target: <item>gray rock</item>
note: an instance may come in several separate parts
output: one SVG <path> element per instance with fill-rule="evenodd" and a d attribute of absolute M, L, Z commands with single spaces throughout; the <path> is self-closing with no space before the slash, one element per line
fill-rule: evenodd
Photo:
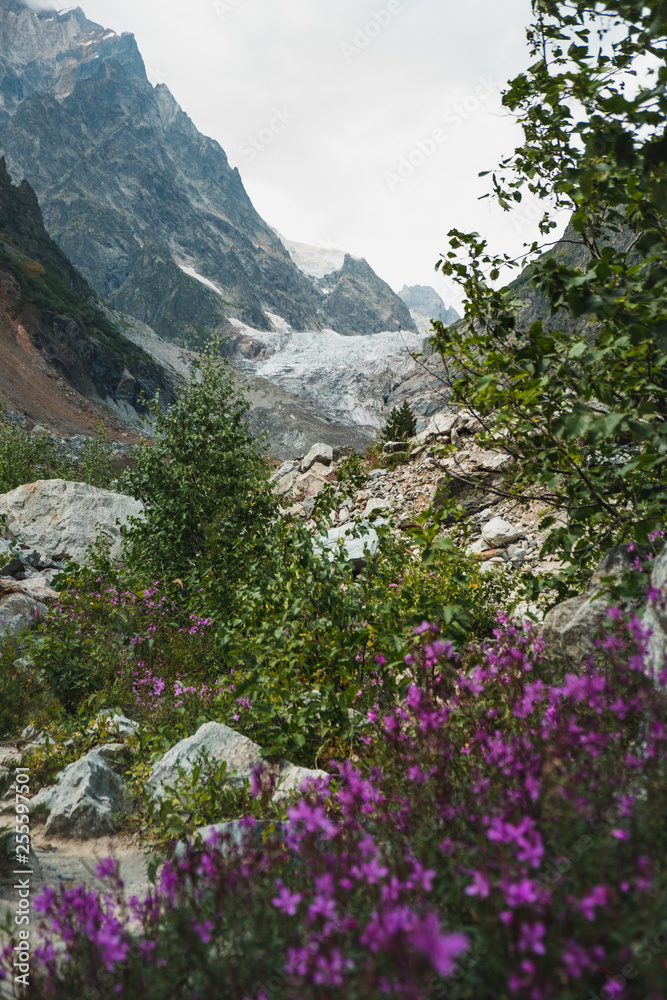
<path fill-rule="evenodd" d="M 290 473 L 294 471 L 294 464 L 291 462 L 284 462 L 270 477 L 270 482 L 276 482 L 282 479 Z"/>
<path fill-rule="evenodd" d="M 619 546 L 609 551 L 598 566 L 583 594 L 559 604 L 546 615 L 543 624 L 543 634 L 552 654 L 571 666 L 580 667 L 589 657 L 597 652 L 596 641 L 604 624 L 609 620 L 607 615 L 610 599 L 599 593 L 602 579 L 606 577 L 618 577 L 629 568 L 634 557 L 629 554 L 626 546 Z M 639 602 L 626 602 L 625 611 L 640 611 Z M 654 649 L 654 659 L 658 658 L 658 648 Z M 662 646 L 664 655 L 664 641 Z"/>
<path fill-rule="evenodd" d="M 33 630 L 48 616 L 48 610 L 45 604 L 36 600 L 24 592 L 11 594 L 0 599 L 0 634 L 17 636 L 24 632 Z"/>
<path fill-rule="evenodd" d="M 231 784 L 241 786 L 244 781 L 251 779 L 254 768 L 261 765 L 263 776 L 275 783 L 274 801 L 279 801 L 294 792 L 310 778 L 326 777 L 325 772 L 298 767 L 287 761 L 268 763 L 262 757 L 260 747 L 249 739 L 231 728 L 215 722 L 209 722 L 201 727 L 193 736 L 181 741 L 169 750 L 153 768 L 146 787 L 157 800 L 163 796 L 165 787 L 177 785 L 180 767 L 187 773 L 191 772 L 198 759 L 205 755 L 214 763 L 227 762 L 227 774 Z"/>
<path fill-rule="evenodd" d="M 316 463 L 329 467 L 333 461 L 333 449 L 330 445 L 322 443 L 316 443 L 310 450 L 301 463 L 301 471 L 305 473 Z"/>
<path fill-rule="evenodd" d="M 111 768 L 96 749 L 84 757 L 64 769 L 58 776 L 56 785 L 51 788 L 42 790 L 32 801 L 33 808 L 39 805 L 45 806 L 49 813 L 44 834 L 67 839 L 88 840 L 115 833 L 118 815 L 127 811 L 127 785 Z"/>
<path fill-rule="evenodd" d="M 91 725 L 91 729 L 96 730 L 113 735 L 126 736 L 130 736 L 137 735 L 140 727 L 137 723 L 131 720 L 124 715 L 116 713 L 111 709 L 105 709 L 100 711 Z"/>
<path fill-rule="evenodd" d="M 651 586 L 654 590 L 661 591 L 662 598 L 648 604 L 644 618 L 645 625 L 653 632 L 650 639 L 648 658 L 648 665 L 654 677 L 658 677 L 667 666 L 667 547 L 655 561 L 651 577 Z"/>
<path fill-rule="evenodd" d="M 294 490 L 299 494 L 303 494 L 309 497 L 315 497 L 322 491 L 327 484 L 325 477 L 329 470 L 319 464 L 315 464 L 309 471 L 298 476 L 294 485 Z"/>
<path fill-rule="evenodd" d="M 462 423 L 461 416 L 457 413 L 439 413 L 432 417 L 425 429 L 416 436 L 415 440 L 418 445 L 424 445 L 436 439 L 445 439 L 451 437 L 452 430 L 457 427 Z"/>
<path fill-rule="evenodd" d="M 377 512 L 390 510 L 393 506 L 390 500 L 380 498 L 376 498 L 372 499 L 369 499 L 363 513 L 363 519 L 369 519 Z"/>
<path fill-rule="evenodd" d="M 552 655 L 570 664 L 580 666 L 590 656 L 596 652 L 595 640 L 606 617 L 608 601 L 602 598 L 592 599 L 588 593 L 564 602 L 554 608 L 546 615 L 543 625 L 543 636 Z"/>
<path fill-rule="evenodd" d="M 300 476 L 299 470 L 292 470 L 278 480 L 274 488 L 275 494 L 279 497 L 285 497 L 293 493 Z"/>
<path fill-rule="evenodd" d="M 142 517 L 144 505 L 133 498 L 82 483 L 69 482 L 64 480 L 47 480 L 25 485 L 0 497 L 0 514 L 6 516 L 8 529 L 27 544 L 54 558 L 65 555 L 81 564 L 85 563 L 88 547 L 96 541 L 101 530 L 112 539 L 111 557 L 118 560 L 121 555 L 120 525 L 125 525 L 130 517 Z"/>
<path fill-rule="evenodd" d="M 224 856 L 237 852 L 243 848 L 253 849 L 259 847 L 266 842 L 267 837 L 276 838 L 282 838 L 288 823 L 272 823 L 260 821 L 249 827 L 240 820 L 234 820 L 198 828 L 189 842 L 192 847 L 200 838 L 203 844 L 215 844 L 216 848 Z M 187 845 L 181 841 L 175 849 L 175 856 L 180 859 L 184 858 L 187 853 Z"/>
<path fill-rule="evenodd" d="M 489 549 L 496 548 L 503 548 L 524 537 L 526 533 L 525 527 L 521 526 L 514 526 L 502 518 L 495 517 L 484 525 L 482 529 L 482 536 Z"/>

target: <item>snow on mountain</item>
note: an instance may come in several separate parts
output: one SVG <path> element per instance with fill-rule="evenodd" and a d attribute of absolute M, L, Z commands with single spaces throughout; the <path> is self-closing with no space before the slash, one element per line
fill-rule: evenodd
<path fill-rule="evenodd" d="M 335 248 L 327 248 L 315 246 L 289 240 L 280 235 L 281 241 L 289 253 L 293 261 L 300 270 L 311 277 L 319 279 L 338 271 L 343 267 L 346 255 L 345 251 Z"/>

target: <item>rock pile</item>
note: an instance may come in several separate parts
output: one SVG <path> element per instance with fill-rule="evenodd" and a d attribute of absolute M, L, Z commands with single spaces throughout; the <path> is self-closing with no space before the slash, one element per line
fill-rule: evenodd
<path fill-rule="evenodd" d="M 504 450 L 480 447 L 476 435 L 483 429 L 479 421 L 467 412 L 438 413 L 422 432 L 408 442 L 391 443 L 384 451 L 389 458 L 398 450 L 405 453 L 405 461 L 393 469 L 373 468 L 362 485 L 350 495 L 349 485 L 337 481 L 342 463 L 326 445 L 315 444 L 302 460 L 284 463 L 273 475 L 274 489 L 285 509 L 314 528 L 312 516 L 316 498 L 328 484 L 333 488 L 335 497 L 340 497 L 331 516 L 334 527 L 328 532 L 331 548 L 343 537 L 349 557 L 356 564 L 363 563 L 365 546 L 374 554 L 378 537 L 371 526 L 378 517 L 384 522 L 389 516 L 400 530 L 414 526 L 416 517 L 447 496 L 454 496 L 468 514 L 471 536 L 467 551 L 479 558 L 488 570 L 501 566 L 517 569 L 525 564 L 553 568 L 554 559 L 539 560 L 541 538 L 538 527 L 542 511 L 538 503 L 520 507 L 503 496 L 502 475 L 514 461 Z M 356 540 L 346 537 L 355 526 L 368 533 Z"/>

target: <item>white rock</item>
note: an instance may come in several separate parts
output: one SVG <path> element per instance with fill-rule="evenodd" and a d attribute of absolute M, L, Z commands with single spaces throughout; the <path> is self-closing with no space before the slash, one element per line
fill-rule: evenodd
<path fill-rule="evenodd" d="M 424 430 L 417 435 L 415 439 L 418 445 L 423 445 L 437 438 L 445 438 L 450 436 L 453 429 L 459 426 L 462 422 L 459 414 L 449 414 L 441 413 L 435 415 L 429 422 Z"/>
<path fill-rule="evenodd" d="M 330 466 L 333 461 L 333 450 L 331 446 L 321 443 L 313 445 L 313 446 L 303 460 L 301 464 L 301 468 L 302 472 L 307 472 L 316 463 L 326 466 Z"/>
<path fill-rule="evenodd" d="M 294 485 L 295 491 L 308 497 L 315 497 L 322 491 L 327 484 L 326 479 L 321 475 L 317 473 L 314 467 L 307 472 L 298 476 Z"/>
<path fill-rule="evenodd" d="M 366 519 L 370 518 L 375 513 L 373 512 L 390 510 L 392 506 L 391 501 L 381 498 L 376 498 L 372 499 L 369 499 L 363 513 L 363 518 Z"/>
<path fill-rule="evenodd" d="M 255 767 L 261 764 L 264 776 L 269 777 L 275 781 L 276 790 L 272 800 L 277 801 L 296 791 L 310 778 L 327 778 L 326 772 L 298 767 L 286 760 L 271 764 L 263 760 L 260 747 L 249 739 L 231 728 L 215 722 L 209 722 L 201 727 L 193 736 L 180 742 L 170 749 L 154 767 L 147 784 L 148 790 L 157 798 L 162 797 L 165 787 L 177 785 L 179 766 L 187 773 L 191 773 L 196 761 L 206 754 L 211 762 L 218 764 L 227 762 L 227 774 L 231 784 L 240 786 L 246 780 L 250 780 Z"/>
<path fill-rule="evenodd" d="M 482 532 L 482 538 L 486 542 L 489 549 L 496 548 L 502 548 L 524 537 L 526 533 L 525 527 L 521 526 L 514 526 L 502 518 L 496 517 L 484 525 Z"/>
<path fill-rule="evenodd" d="M 120 525 L 126 525 L 129 517 L 141 517 L 145 506 L 139 501 L 121 494 L 96 488 L 84 483 L 75 483 L 62 480 L 46 480 L 22 486 L 11 492 L 0 496 L 0 514 L 5 515 L 9 531 L 28 545 L 48 554 L 50 558 L 66 556 L 81 564 L 85 564 L 88 546 L 95 542 L 101 529 L 112 538 L 111 555 L 114 560 L 121 557 Z"/>
<path fill-rule="evenodd" d="M 280 478 L 277 482 L 274 488 L 275 494 L 279 497 L 283 497 L 289 495 L 294 489 L 300 476 L 299 471 L 290 469 L 288 473 Z"/>
<path fill-rule="evenodd" d="M 69 839 L 86 840 L 112 834 L 116 829 L 118 815 L 127 810 L 126 783 L 109 766 L 98 751 L 94 750 L 65 769 L 58 775 L 56 786 L 41 791 L 31 801 L 32 808 L 42 804 L 50 812 L 45 829 L 45 835 Z"/>
<path fill-rule="evenodd" d="M 137 735 L 139 731 L 139 725 L 122 714 L 118 714 L 109 709 L 100 711 L 89 727 L 91 730 L 114 735 L 127 736 Z"/>
<path fill-rule="evenodd" d="M 270 482 L 275 482 L 285 477 L 294 470 L 294 464 L 291 462 L 286 462 L 270 476 Z"/>

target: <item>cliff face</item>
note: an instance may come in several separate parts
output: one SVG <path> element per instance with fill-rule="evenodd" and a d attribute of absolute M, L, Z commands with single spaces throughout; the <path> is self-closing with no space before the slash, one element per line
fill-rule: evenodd
<path fill-rule="evenodd" d="M 159 389 L 167 402 L 173 397 L 173 379 L 161 365 L 123 336 L 116 322 L 102 309 L 96 295 L 45 231 L 37 197 L 26 181 L 16 188 L 11 182 L 4 161 L 0 161 L 0 391 L 2 399 L 38 422 L 50 422 L 67 433 L 91 429 L 96 420 L 114 413 L 111 422 L 118 430 L 123 422 L 136 420 L 143 407 L 142 394 L 150 398 Z"/>
<path fill-rule="evenodd" d="M 416 285 L 414 286 L 405 286 L 398 294 L 409 310 L 420 331 L 425 334 L 429 334 L 431 330 L 431 322 L 436 319 L 446 325 L 450 325 L 460 318 L 456 310 L 447 306 L 436 290 L 430 286 Z"/>
<path fill-rule="evenodd" d="M 81 9 L 36 14 L 14 0 L 0 0 L 0 146 L 14 179 L 27 178 L 38 194 L 49 232 L 89 282 L 111 305 L 152 326 L 161 336 L 195 345 L 216 330 L 228 333 L 230 316 L 260 330 L 271 330 L 275 314 L 296 330 L 316 330 L 339 322 L 356 335 L 376 332 L 381 316 L 390 329 L 411 320 L 399 298 L 369 269 L 361 282 L 336 289 L 333 297 L 297 266 L 276 233 L 257 215 L 236 169 L 232 169 L 220 144 L 200 134 L 165 86 L 151 86 L 133 35 L 119 36 L 87 20 Z M 364 302 L 372 284 L 372 304 Z"/>

